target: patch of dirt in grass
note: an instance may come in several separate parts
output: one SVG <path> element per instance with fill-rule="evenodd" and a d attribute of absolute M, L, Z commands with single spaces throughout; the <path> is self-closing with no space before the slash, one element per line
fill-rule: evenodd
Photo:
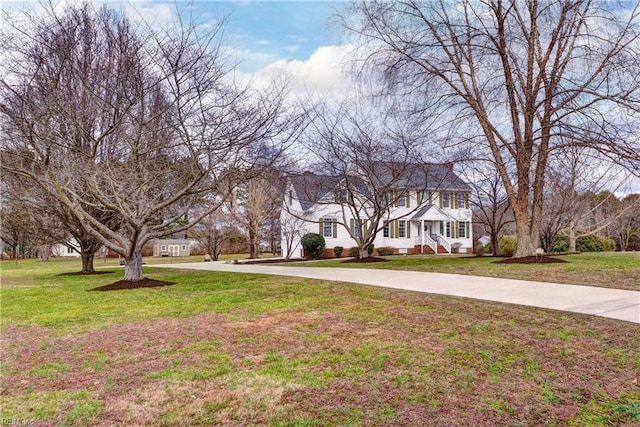
<path fill-rule="evenodd" d="M 150 288 L 159 287 L 170 286 L 175 284 L 175 282 L 170 282 L 157 280 L 153 279 L 143 278 L 142 280 L 136 281 L 127 281 L 123 280 L 115 282 L 111 284 L 106 285 L 90 289 L 87 291 L 105 291 L 122 290 L 126 290 L 142 288 Z"/>
<path fill-rule="evenodd" d="M 527 256 L 529 257 L 510 258 L 502 259 L 504 260 L 494 261 L 494 263 L 499 264 L 539 264 L 562 263 L 567 263 L 567 261 L 560 259 L 552 257 L 546 256 L 536 257 L 538 256 Z"/>
<path fill-rule="evenodd" d="M 388 260 L 386 259 L 375 257 L 359 258 L 355 257 L 357 258 L 352 258 L 341 261 L 343 263 L 371 263 L 388 262 Z"/>

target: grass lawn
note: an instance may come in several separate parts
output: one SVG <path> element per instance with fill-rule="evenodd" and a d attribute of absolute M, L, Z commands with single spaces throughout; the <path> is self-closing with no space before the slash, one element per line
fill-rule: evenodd
<path fill-rule="evenodd" d="M 149 278 L 174 282 L 173 286 L 109 292 L 87 292 L 93 288 L 122 279 L 122 271 L 114 266 L 111 273 L 87 276 L 62 274 L 78 270 L 77 261 L 47 261 L 3 262 L 1 290 L 2 376 L 0 399 L 2 420 L 32 425 L 125 425 L 140 426 L 229 425 L 303 426 L 366 425 L 536 425 L 603 426 L 640 424 L 640 327 L 635 324 L 589 316 L 340 283 L 259 275 L 150 269 L 146 273 Z"/>
<path fill-rule="evenodd" d="M 495 261 L 503 258 L 463 256 L 398 256 L 384 257 L 389 261 L 376 263 L 346 263 L 336 259 L 299 264 L 318 267 L 346 267 L 424 271 L 507 278 L 616 288 L 634 290 L 640 290 L 640 253 L 635 252 L 625 253 L 587 253 L 557 256 L 557 258 L 567 261 L 567 263 L 555 264 L 496 264 Z"/>

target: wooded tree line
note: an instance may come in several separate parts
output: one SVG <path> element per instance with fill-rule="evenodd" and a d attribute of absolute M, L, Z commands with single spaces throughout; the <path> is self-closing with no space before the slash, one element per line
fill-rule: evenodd
<path fill-rule="evenodd" d="M 405 1 L 354 1 L 339 17 L 340 24 L 360 51 L 351 68 L 362 79 L 364 96 L 342 107 L 347 112 L 304 106 L 294 100 L 279 81 L 258 88 L 236 82 L 221 38 L 224 20 L 203 27 L 181 15 L 167 27 L 148 22 L 134 26 L 122 13 L 106 6 L 73 5 L 60 12 L 51 6 L 43 8 L 45 14 L 27 15 L 2 27 L 3 71 L 0 87 L 3 240 L 19 241 L 21 219 L 29 215 L 31 223 L 75 238 L 83 255 L 83 269 L 89 269 L 95 248 L 103 245 L 126 259 L 125 280 L 142 279 L 141 248 L 150 240 L 189 231 L 200 235 L 214 254 L 225 214 L 246 229 L 253 256 L 270 223 L 276 222 L 275 210 L 283 191 L 274 185 L 291 166 L 281 163 L 287 148 L 302 140 L 295 150 L 309 168 L 349 172 L 353 165 L 384 160 L 451 161 L 469 178 L 482 174 L 494 183 L 479 190 L 478 204 L 493 200 L 492 227 L 499 227 L 500 217 L 509 211 L 518 240 L 517 256 L 530 256 L 553 229 L 579 229 L 585 220 L 567 208 L 581 206 L 577 175 L 566 168 L 577 153 L 579 166 L 596 171 L 614 164 L 630 174 L 640 175 L 640 29 L 638 3 L 566 0 Z M 353 105 L 364 100 L 377 107 L 378 115 L 360 114 Z M 556 174 L 569 177 L 564 190 L 555 191 Z M 364 176 L 365 185 L 381 187 L 379 176 Z M 550 201 L 557 195 L 574 195 L 573 201 Z M 552 209 L 566 204 L 562 216 Z"/>

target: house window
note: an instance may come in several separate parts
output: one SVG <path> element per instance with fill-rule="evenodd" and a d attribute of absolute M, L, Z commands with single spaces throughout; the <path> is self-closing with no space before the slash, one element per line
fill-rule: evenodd
<path fill-rule="evenodd" d="M 398 236 L 399 238 L 403 238 L 406 237 L 406 221 L 404 220 L 399 220 L 398 223 Z"/>
<path fill-rule="evenodd" d="M 442 193 L 442 207 L 445 208 L 450 208 L 450 199 L 451 195 L 449 192 L 446 192 Z"/>
<path fill-rule="evenodd" d="M 458 237 L 461 238 L 466 238 L 466 222 L 459 222 L 458 225 Z"/>
<path fill-rule="evenodd" d="M 445 237 L 451 238 L 451 222 L 447 221 L 446 223 L 445 221 Z"/>
<path fill-rule="evenodd" d="M 186 245 L 182 245 L 181 249 L 184 253 L 187 249 L 187 246 Z"/>
<path fill-rule="evenodd" d="M 383 223 L 383 237 L 387 237 L 386 238 L 390 237 L 390 232 L 389 221 L 384 220 Z"/>
<path fill-rule="evenodd" d="M 466 197 L 465 193 L 457 193 L 457 196 L 456 205 L 458 209 L 462 209 L 466 208 Z"/>
<path fill-rule="evenodd" d="M 321 218 L 322 228 L 322 233 L 323 237 L 327 237 L 331 238 L 335 237 L 333 232 L 334 230 L 334 222 L 335 220 L 331 218 L 323 218 L 322 220 Z"/>
<path fill-rule="evenodd" d="M 407 206 L 407 192 L 405 191 L 401 191 L 398 195 L 397 205 L 400 207 L 404 207 Z"/>
<path fill-rule="evenodd" d="M 67 249 L 67 254 L 73 254 L 75 252 L 74 248 L 68 246 Z"/>
<path fill-rule="evenodd" d="M 336 191 L 334 195 L 335 201 L 337 203 L 346 203 L 348 200 L 348 193 L 346 189 L 342 189 L 337 191 Z"/>
<path fill-rule="evenodd" d="M 362 224 L 361 220 L 357 219 L 351 219 L 351 231 L 353 235 L 353 237 L 358 238 L 361 234 Z"/>
<path fill-rule="evenodd" d="M 426 203 L 431 204 L 433 203 L 432 198 L 433 200 L 432 192 L 430 191 L 419 191 L 417 194 L 417 199 L 419 204 Z"/>
<path fill-rule="evenodd" d="M 167 248 L 166 249 L 166 245 L 161 245 L 161 250 L 162 252 L 166 252 Z"/>

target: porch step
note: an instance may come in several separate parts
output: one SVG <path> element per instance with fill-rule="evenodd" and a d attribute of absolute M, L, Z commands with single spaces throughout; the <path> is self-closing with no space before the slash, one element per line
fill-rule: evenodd
<path fill-rule="evenodd" d="M 428 245 L 424 245 L 423 249 L 423 253 L 426 254 L 435 254 L 434 250 L 429 246 Z M 449 253 L 445 247 L 441 245 L 438 245 L 437 250 L 439 255 L 440 254 L 447 254 Z"/>

